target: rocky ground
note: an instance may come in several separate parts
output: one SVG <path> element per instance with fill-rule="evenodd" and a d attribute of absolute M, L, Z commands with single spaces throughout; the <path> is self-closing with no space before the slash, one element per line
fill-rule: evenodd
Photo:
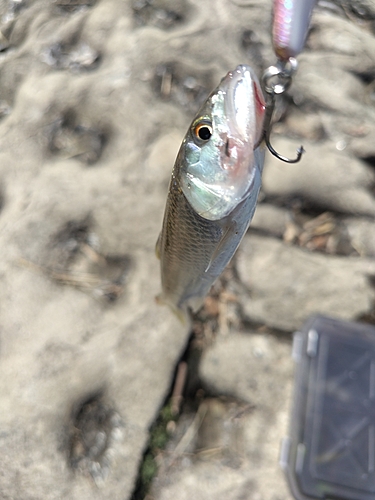
<path fill-rule="evenodd" d="M 240 63 L 250 63 L 259 74 L 274 61 L 270 40 L 271 1 L 254 0 L 175 1 L 169 0 L 8 0 L 0 4 L 0 251 L 0 495 L 3 500 L 102 499 L 245 499 L 278 500 L 292 498 L 278 465 L 279 441 L 287 433 L 293 372 L 290 354 L 292 333 L 315 311 L 347 319 L 375 322 L 375 4 L 373 0 L 321 2 L 315 11 L 305 52 L 299 57 L 300 67 L 289 93 L 278 109 L 281 122 L 274 127 L 273 142 L 279 151 L 292 155 L 301 141 L 307 152 L 299 165 L 286 165 L 267 155 L 261 199 L 251 228 L 235 258 L 190 325 L 183 325 L 167 310 L 153 301 L 161 286 L 154 247 L 161 225 L 169 176 L 179 144 L 196 109 L 225 73 Z"/>

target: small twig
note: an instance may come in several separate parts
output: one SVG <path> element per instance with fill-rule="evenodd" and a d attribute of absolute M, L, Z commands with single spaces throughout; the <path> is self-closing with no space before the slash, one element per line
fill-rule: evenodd
<path fill-rule="evenodd" d="M 171 92 L 172 84 L 172 74 L 166 69 L 163 73 L 162 77 L 161 88 L 161 95 L 164 97 L 169 97 Z"/>
<path fill-rule="evenodd" d="M 90 288 L 102 284 L 102 280 L 94 275 L 89 273 L 72 273 L 62 272 L 39 265 L 27 260 L 23 258 L 19 258 L 18 264 L 34 272 L 45 274 L 49 276 L 53 279 L 59 282 L 66 284 L 83 288 Z"/>
<path fill-rule="evenodd" d="M 185 385 L 187 377 L 188 367 L 187 363 L 183 361 L 179 363 L 176 376 L 172 394 L 171 401 L 171 411 L 173 415 L 178 415 L 180 411 L 180 407 L 183 399 L 183 392 Z"/>
<path fill-rule="evenodd" d="M 104 265 L 106 264 L 106 260 L 104 256 L 100 254 L 93 248 L 88 244 L 84 243 L 80 245 L 80 249 L 83 254 L 91 261 L 100 264 Z"/>
<path fill-rule="evenodd" d="M 207 411 L 207 404 L 201 404 L 195 416 L 193 421 L 185 433 L 176 447 L 173 453 L 175 457 L 183 454 L 187 449 L 199 430 L 206 415 Z"/>

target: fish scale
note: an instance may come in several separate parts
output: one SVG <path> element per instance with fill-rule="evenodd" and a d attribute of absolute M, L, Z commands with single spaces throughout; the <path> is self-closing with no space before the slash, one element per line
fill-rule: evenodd
<path fill-rule="evenodd" d="M 235 252 L 249 225 L 255 210 L 260 187 L 264 156 L 263 151 L 257 146 L 262 130 L 262 99 L 261 88 L 249 66 L 239 66 L 235 71 L 228 74 L 210 96 L 195 118 L 182 144 L 172 172 L 162 229 L 157 245 L 157 252 L 161 262 L 162 293 L 159 298 L 177 312 L 186 311 L 189 307 L 195 310 L 201 305 L 212 284 L 222 272 Z M 242 102 L 248 109 L 236 111 L 233 101 L 236 97 L 236 88 L 245 80 L 246 88 L 254 84 L 254 91 L 246 97 L 241 87 Z M 193 136 L 198 127 L 206 127 L 202 139 Z M 235 149 L 226 147 L 227 141 L 235 143 Z M 241 127 L 235 121 L 237 112 Z M 249 123 L 243 124 L 245 115 Z M 212 148 L 201 153 L 204 147 Z M 196 184 L 194 176 L 200 176 Z"/>
<path fill-rule="evenodd" d="M 176 297 L 176 307 L 181 308 L 183 302 L 197 294 L 203 293 L 208 276 L 205 271 L 209 264 L 211 257 L 223 234 L 223 228 L 218 224 L 204 219 L 196 214 L 186 199 L 176 181 L 172 181 L 168 197 L 163 228 L 160 239 L 160 253 L 162 272 L 162 286 L 165 297 Z M 177 160 L 174 170 L 178 171 L 180 166 Z"/>

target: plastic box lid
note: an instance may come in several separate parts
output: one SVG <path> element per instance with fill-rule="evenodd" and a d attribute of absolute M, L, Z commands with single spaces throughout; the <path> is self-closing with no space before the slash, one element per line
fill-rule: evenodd
<path fill-rule="evenodd" d="M 296 364 L 295 375 L 294 402 L 291 418 L 289 436 L 283 440 L 281 455 L 281 464 L 286 473 L 294 497 L 301 500 L 314 499 L 375 500 L 375 328 L 369 325 L 352 323 L 316 315 L 308 320 L 301 331 L 294 334 L 293 355 Z"/>

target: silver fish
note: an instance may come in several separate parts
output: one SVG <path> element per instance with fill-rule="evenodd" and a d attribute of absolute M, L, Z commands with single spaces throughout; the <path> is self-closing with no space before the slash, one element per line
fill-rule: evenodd
<path fill-rule="evenodd" d="M 257 78 L 249 66 L 241 65 L 224 77 L 219 85 L 211 94 L 194 119 L 183 141 L 172 172 L 162 229 L 155 249 L 161 263 L 162 293 L 159 300 L 170 305 L 178 314 L 190 307 L 195 310 L 202 305 L 203 299 L 213 283 L 222 272 L 232 257 L 246 232 L 254 213 L 261 184 L 261 176 L 265 152 L 257 146 L 262 135 L 265 109 L 265 100 Z"/>

